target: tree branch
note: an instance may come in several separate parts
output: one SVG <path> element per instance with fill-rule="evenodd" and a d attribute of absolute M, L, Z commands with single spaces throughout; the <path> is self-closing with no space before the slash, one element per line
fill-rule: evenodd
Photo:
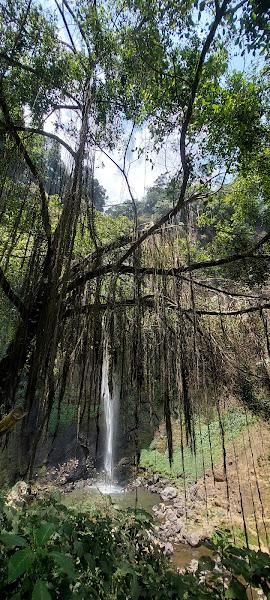
<path fill-rule="evenodd" d="M 29 72 L 38 76 L 38 75 L 37 71 L 28 65 L 25 65 L 19 61 L 8 56 L 5 53 L 1 52 L 0 53 L 0 60 L 1 58 L 4 60 L 10 65 L 16 67 L 18 67 Z"/>
<path fill-rule="evenodd" d="M 27 310 L 24 304 L 11 287 L 0 265 L 0 286 L 7 297 L 17 309 L 23 319 L 25 319 L 27 315 Z"/>
<path fill-rule="evenodd" d="M 189 175 L 189 166 L 186 157 L 186 135 L 193 111 L 193 107 L 200 79 L 201 73 L 205 58 L 213 40 L 217 29 L 226 11 L 228 0 L 224 0 L 224 1 L 215 18 L 202 49 L 192 85 L 190 99 L 182 127 L 180 139 L 180 152 L 183 171 L 183 180 L 178 201 L 174 208 L 165 215 L 136 240 L 125 254 L 120 259 L 117 264 L 117 268 L 120 269 L 122 263 L 126 261 L 129 256 L 151 235 L 159 228 L 175 216 L 185 204 L 185 196 Z"/>
<path fill-rule="evenodd" d="M 41 129 L 35 128 L 18 126 L 14 126 L 15 131 L 23 131 L 36 134 L 38 135 L 47 137 L 53 140 L 58 142 L 60 144 L 71 154 L 74 159 L 76 158 L 76 151 L 75 151 L 63 140 L 58 136 L 55 134 L 48 132 L 45 131 Z"/>
<path fill-rule="evenodd" d="M 266 299 L 266 296 L 262 295 L 261 296 L 248 294 L 243 293 L 229 292 L 226 290 L 204 283 L 193 278 L 192 281 L 193 284 L 208 290 L 232 297 L 241 298 L 254 299 L 261 300 Z M 187 282 L 190 283 L 190 279 L 183 276 L 182 275 L 182 279 Z"/>
<path fill-rule="evenodd" d="M 0 81 L 0 103 L 6 123 L 8 129 L 12 135 L 20 152 L 24 158 L 29 168 L 37 182 L 39 188 L 41 199 L 41 213 L 44 230 L 46 235 L 49 247 L 51 244 L 51 227 L 46 195 L 44 187 L 39 173 L 35 165 L 30 157 L 17 132 L 15 127 L 12 122 L 7 104 L 6 103 L 3 91 L 3 85 Z"/>
<path fill-rule="evenodd" d="M 202 316 L 206 315 L 213 316 L 233 316 L 245 314 L 255 312 L 264 309 L 270 309 L 270 303 L 267 303 L 263 305 L 258 305 L 253 307 L 249 307 L 244 309 L 238 309 L 231 311 L 211 311 L 201 310 L 195 309 L 196 313 L 196 315 Z M 193 309 L 188 309 L 188 312 L 192 312 Z"/>
<path fill-rule="evenodd" d="M 248 0 L 243 0 L 239 2 L 235 7 L 230 9 L 227 12 L 226 10 L 226 14 L 233 14 L 239 10 L 240 8 L 246 4 L 248 4 Z"/>
<path fill-rule="evenodd" d="M 90 55 L 91 53 L 88 41 L 82 28 L 75 15 L 73 11 L 66 0 L 62 0 L 63 3 L 72 17 L 74 21 L 78 27 L 79 30 L 83 40 L 85 42 L 87 50 L 88 50 L 89 58 L 90 60 Z"/>
<path fill-rule="evenodd" d="M 133 238 L 131 235 L 126 235 L 106 245 L 102 246 L 92 253 L 87 256 L 79 262 L 72 265 L 71 274 L 73 277 L 86 266 L 89 261 L 93 262 L 97 260 L 109 252 L 115 250 L 124 246 L 131 242 Z"/>
<path fill-rule="evenodd" d="M 201 316 L 234 316 L 251 313 L 265 309 L 270 309 L 270 303 L 266 303 L 264 304 L 246 308 L 229 311 L 200 310 L 195 308 L 196 315 Z M 105 312 L 109 305 L 108 303 L 93 303 L 90 304 L 72 308 L 71 307 L 67 308 L 64 314 L 64 319 L 75 315 L 87 315 L 94 311 Z M 133 307 L 137 305 L 136 297 L 115 302 L 113 305 L 114 310 L 120 309 L 124 307 Z M 140 303 L 147 307 L 152 308 L 156 305 L 156 301 L 153 295 L 149 295 L 144 297 L 140 297 Z M 169 298 L 163 298 L 162 300 L 166 303 L 167 307 L 174 309 L 178 309 L 178 305 Z M 181 312 L 187 317 L 194 312 L 194 307 L 190 308 L 181 308 Z M 160 298 L 156 299 L 160 301 Z"/>
<path fill-rule="evenodd" d="M 248 258 L 258 260 L 270 258 L 266 256 L 254 255 L 254 252 L 258 249 L 270 239 L 270 232 L 264 236 L 252 247 L 246 251 L 221 258 L 207 261 L 203 261 L 192 263 L 188 265 L 183 265 L 177 268 L 172 268 L 168 269 L 148 267 L 136 267 L 136 272 L 137 272 L 143 275 L 151 275 L 170 276 L 175 277 L 180 276 L 185 273 L 207 268 L 221 266 Z M 133 266 L 116 263 L 99 267 L 79 276 L 72 282 L 68 285 L 68 291 L 71 291 L 84 284 L 88 281 L 111 273 L 127 274 L 128 275 L 134 274 L 135 270 Z"/>

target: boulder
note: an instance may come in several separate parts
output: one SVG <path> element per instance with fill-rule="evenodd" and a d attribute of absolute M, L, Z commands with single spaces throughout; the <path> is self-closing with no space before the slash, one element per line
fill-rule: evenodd
<path fill-rule="evenodd" d="M 193 532 L 192 533 L 187 531 L 183 532 L 185 533 L 182 533 L 183 538 L 186 542 L 188 544 L 193 547 L 195 547 L 199 545 L 201 540 L 200 539 L 199 535 Z"/>
<path fill-rule="evenodd" d="M 226 481 L 226 476 L 224 471 L 223 470 L 219 470 L 214 472 L 214 481 L 217 482 L 222 482 Z"/>
<path fill-rule="evenodd" d="M 24 502 L 25 501 L 27 496 L 28 496 L 28 485 L 23 481 L 18 481 L 13 487 L 9 493 L 7 497 L 7 504 L 16 506 L 15 505 L 20 502 Z"/>
<path fill-rule="evenodd" d="M 205 500 L 205 495 L 204 493 L 196 483 L 189 488 L 188 493 L 188 499 L 192 502 L 201 501 Z"/>
<path fill-rule="evenodd" d="M 138 487 L 142 486 L 143 480 L 143 478 L 139 477 L 133 482 L 132 486 L 133 484 L 133 487 Z"/>
<path fill-rule="evenodd" d="M 171 487 L 167 486 L 169 487 L 165 487 L 165 488 L 161 493 L 162 500 L 167 501 L 176 498 L 177 494 L 177 490 L 175 488 Z"/>

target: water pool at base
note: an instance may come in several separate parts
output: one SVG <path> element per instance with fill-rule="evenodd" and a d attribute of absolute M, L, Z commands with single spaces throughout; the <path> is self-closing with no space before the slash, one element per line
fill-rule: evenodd
<path fill-rule="evenodd" d="M 121 509 L 133 508 L 134 509 L 143 509 L 152 514 L 152 507 L 158 504 L 161 500 L 160 496 L 143 488 L 139 488 L 132 490 L 126 490 L 117 485 L 109 486 L 103 483 L 96 487 L 94 486 L 87 486 L 81 489 L 72 491 L 63 497 L 63 502 L 66 506 L 86 510 L 88 505 L 108 507 L 112 504 L 116 505 Z M 174 565 L 179 568 L 183 568 L 190 564 L 192 559 L 198 560 L 201 556 L 211 554 L 210 550 L 203 546 L 195 548 L 189 546 L 185 544 L 179 544 L 174 547 L 174 552 L 171 558 Z"/>
<path fill-rule="evenodd" d="M 67 507 L 85 508 L 89 505 L 96 506 L 108 506 L 115 503 L 121 509 L 133 508 L 136 509 L 141 508 L 148 511 L 151 515 L 152 507 L 160 502 L 160 496 L 142 488 L 140 488 L 133 490 L 127 490 L 115 485 L 109 486 L 103 483 L 96 486 L 87 486 L 79 490 L 75 490 L 67 494 L 63 498 L 63 502 Z"/>

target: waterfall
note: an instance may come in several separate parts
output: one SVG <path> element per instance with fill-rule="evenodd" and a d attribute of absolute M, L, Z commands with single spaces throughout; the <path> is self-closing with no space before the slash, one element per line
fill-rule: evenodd
<path fill-rule="evenodd" d="M 112 396 L 109 387 L 109 344 L 107 331 L 103 327 L 104 338 L 102 372 L 101 393 L 101 397 L 103 401 L 105 420 L 105 443 L 104 466 L 106 478 L 106 482 L 110 485 L 112 484 L 113 476 L 113 470 L 114 466 L 113 461 L 113 454 L 114 430 L 115 425 L 116 401 L 114 390 Z"/>

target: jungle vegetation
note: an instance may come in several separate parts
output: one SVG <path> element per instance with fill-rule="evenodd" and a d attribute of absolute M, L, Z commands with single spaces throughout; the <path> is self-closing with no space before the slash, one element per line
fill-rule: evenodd
<path fill-rule="evenodd" d="M 46 435 L 52 410 L 60 418 L 62 400 L 71 389 L 79 428 L 94 416 L 99 429 L 103 328 L 109 334 L 111 374 L 119 373 L 122 411 L 131 390 L 136 462 L 140 454 L 138 430 L 141 412 L 146 412 L 153 432 L 157 399 L 163 407 L 167 430 L 169 461 L 173 459 L 171 419 L 176 412 L 183 425 L 183 435 L 194 445 L 194 416 L 204 418 L 215 407 L 222 432 L 222 409 L 219 393 L 226 388 L 245 403 L 269 416 L 269 298 L 267 294 L 269 259 L 269 87 L 269 8 L 263 0 L 218 0 L 198 1 L 114 0 L 91 2 L 81 0 L 39 4 L 32 0 L 3 0 L 0 10 L 0 120 L 1 166 L 0 172 L 1 334 L 0 384 L 2 415 L 20 404 L 27 415 L 17 430 L 20 450 L 31 441 L 28 471 L 31 480 L 38 443 Z M 174 150 L 175 170 L 158 180 L 139 203 L 129 183 L 130 156 L 152 161 L 151 155 L 133 142 L 135 133 L 147 125 L 157 152 L 170 142 Z M 123 208 L 103 212 L 110 190 L 105 191 L 101 176 L 95 174 L 95 156 L 98 151 L 116 163 L 125 183 L 128 197 Z M 232 68 L 231 56 L 248 57 L 249 70 Z"/>

